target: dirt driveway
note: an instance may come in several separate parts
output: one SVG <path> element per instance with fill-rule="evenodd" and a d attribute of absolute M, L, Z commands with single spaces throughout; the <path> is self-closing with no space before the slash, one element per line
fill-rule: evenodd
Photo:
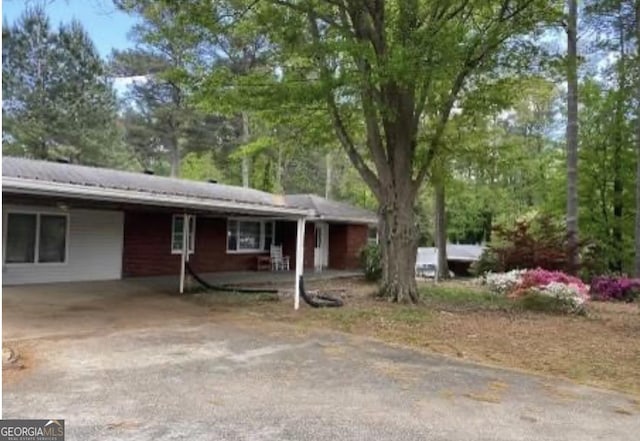
<path fill-rule="evenodd" d="M 316 440 L 635 440 L 640 430 L 640 404 L 631 397 L 544 378 L 432 356 L 345 334 L 300 330 L 284 323 L 262 323 L 250 315 L 230 317 L 155 290 L 111 282 L 102 284 L 67 286 L 29 294 L 25 288 L 4 290 L 4 340 L 24 354 L 25 370 L 5 373 L 3 404 L 4 418 L 65 418 L 69 440 Z M 300 314 L 314 314 L 313 310 L 303 309 Z"/>

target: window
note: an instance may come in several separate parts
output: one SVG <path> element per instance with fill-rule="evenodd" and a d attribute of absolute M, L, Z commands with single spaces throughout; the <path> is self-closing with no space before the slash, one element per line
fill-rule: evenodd
<path fill-rule="evenodd" d="M 5 257 L 5 264 L 65 263 L 67 254 L 68 215 L 36 213 L 8 213 L 7 218 Z"/>
<path fill-rule="evenodd" d="M 53 215 L 40 215 L 39 244 L 39 262 L 43 263 L 60 262 L 65 262 L 66 246 L 66 217 Z"/>
<path fill-rule="evenodd" d="M 183 240 L 184 215 L 174 215 L 172 225 L 172 243 L 171 247 L 172 254 L 182 254 Z M 191 215 L 189 218 L 189 234 L 188 253 L 190 254 L 194 253 L 195 245 L 195 216 Z"/>
<path fill-rule="evenodd" d="M 274 240 L 274 233 L 275 223 L 272 221 L 261 221 L 237 219 L 229 219 L 227 225 L 227 252 L 257 252 L 268 251 Z"/>
<path fill-rule="evenodd" d="M 379 241 L 377 228 L 375 227 L 369 227 L 368 232 L 368 243 L 371 244 L 378 244 Z"/>

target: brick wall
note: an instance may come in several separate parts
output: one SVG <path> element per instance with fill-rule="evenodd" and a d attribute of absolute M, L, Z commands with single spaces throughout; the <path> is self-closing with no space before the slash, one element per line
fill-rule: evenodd
<path fill-rule="evenodd" d="M 171 238 L 172 216 L 167 213 L 138 213 L 126 212 L 124 223 L 123 264 L 123 276 L 143 276 L 179 274 L 180 262 L 180 256 L 171 254 Z"/>
<path fill-rule="evenodd" d="M 290 221 L 284 221 L 276 223 L 276 242 L 283 244 L 283 254 L 290 257 L 290 262 L 292 270 L 295 266 L 296 252 L 296 243 L 297 223 Z M 305 226 L 305 234 L 304 247 L 305 251 L 304 260 L 304 269 L 314 269 L 314 259 L 315 233 L 314 224 L 308 221 Z"/>
<path fill-rule="evenodd" d="M 180 254 L 171 254 L 171 237 L 172 215 L 168 213 L 126 212 L 125 216 L 123 259 L 123 276 L 134 276 L 173 275 L 179 274 L 180 264 Z M 256 270 L 256 256 L 262 253 L 238 254 L 227 254 L 226 249 L 226 218 L 211 218 L 198 216 L 196 220 L 195 251 L 190 257 L 190 262 L 193 268 L 199 272 L 233 271 Z"/>
<path fill-rule="evenodd" d="M 343 224 L 330 224 L 329 231 L 329 267 L 333 269 L 351 270 L 360 268 L 360 251 L 367 244 L 368 228 L 366 225 Z"/>

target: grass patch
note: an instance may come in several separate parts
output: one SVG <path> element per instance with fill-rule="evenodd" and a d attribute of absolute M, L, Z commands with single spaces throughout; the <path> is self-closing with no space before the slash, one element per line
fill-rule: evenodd
<path fill-rule="evenodd" d="M 499 296 L 492 294 L 486 290 L 478 287 L 435 285 L 430 286 L 424 286 L 420 288 L 421 299 L 429 306 L 438 307 L 442 309 L 489 310 L 503 310 L 510 309 L 514 306 L 512 301 L 503 296 Z"/>
<path fill-rule="evenodd" d="M 415 325 L 424 323 L 432 320 L 432 313 L 427 309 L 419 307 L 400 306 L 392 309 L 389 313 L 389 318 L 392 322 L 403 323 L 409 325 Z"/>
<path fill-rule="evenodd" d="M 350 332 L 356 328 L 376 328 L 380 330 L 391 328 L 395 326 L 414 326 L 429 322 L 433 316 L 431 312 L 424 307 L 420 307 L 380 304 L 365 308 L 357 308 L 351 307 L 319 309 L 314 312 L 316 319 L 338 327 L 342 331 Z"/>
<path fill-rule="evenodd" d="M 555 314 L 564 315 L 569 314 L 586 315 L 586 309 L 580 308 L 574 311 L 573 308 L 569 302 L 556 298 L 540 294 L 535 294 L 531 293 L 526 295 L 523 297 L 514 301 L 516 306 L 528 311 L 541 312 L 551 314 Z"/>

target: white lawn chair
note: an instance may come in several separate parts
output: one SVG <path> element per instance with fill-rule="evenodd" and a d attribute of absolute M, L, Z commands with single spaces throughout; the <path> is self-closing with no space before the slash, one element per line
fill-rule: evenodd
<path fill-rule="evenodd" d="M 289 271 L 290 267 L 290 261 L 289 256 L 283 256 L 282 245 L 271 245 L 270 249 L 270 253 L 272 270 L 277 271 L 282 270 Z"/>

